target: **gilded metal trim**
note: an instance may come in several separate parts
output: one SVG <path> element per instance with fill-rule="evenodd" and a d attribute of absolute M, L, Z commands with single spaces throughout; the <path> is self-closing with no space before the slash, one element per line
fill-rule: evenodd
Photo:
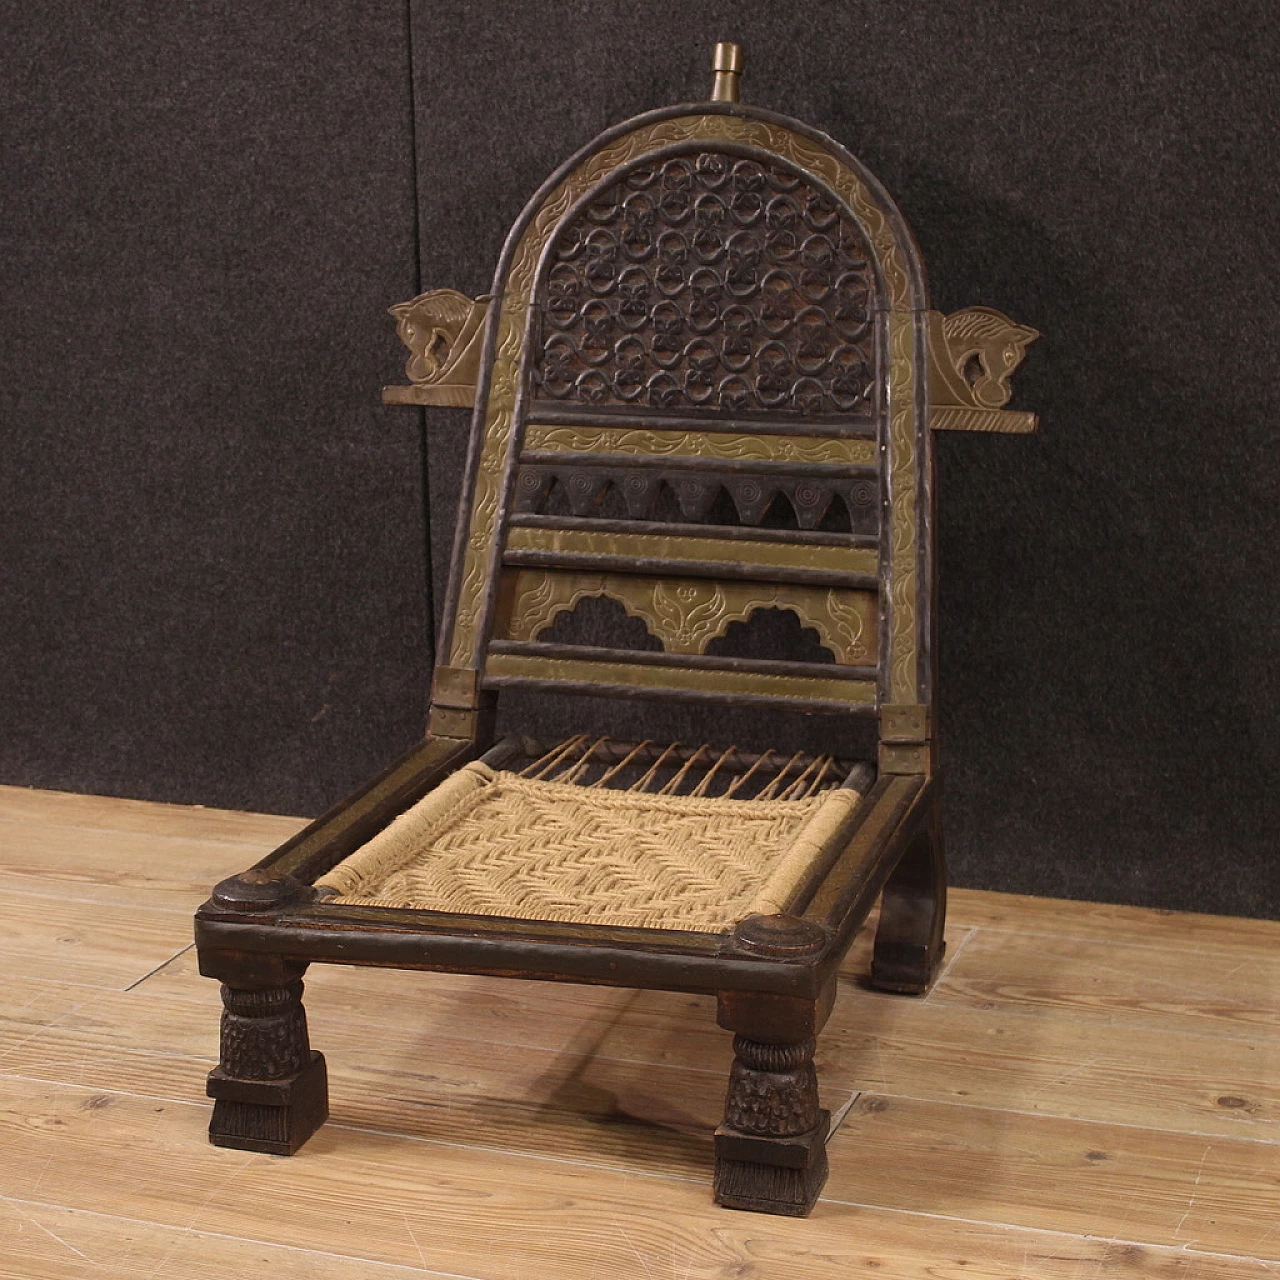
<path fill-rule="evenodd" d="M 817 439 L 800 436 L 736 435 L 714 432 L 649 430 L 539 424 L 526 427 L 524 446 L 526 451 L 565 452 L 593 452 L 679 458 L 741 459 L 773 462 L 871 466 L 876 465 L 878 448 L 875 440 L 844 438 Z"/>
<path fill-rule="evenodd" d="M 511 459 L 519 378 L 538 263 L 559 222 L 584 194 L 618 168 L 662 148 L 705 142 L 752 148 L 776 156 L 830 190 L 845 205 L 871 241 L 892 320 L 909 335 L 912 308 L 922 306 L 910 268 L 911 245 L 898 237 L 890 212 L 859 174 L 829 149 L 834 145 L 814 140 L 774 120 L 712 113 L 662 118 L 628 131 L 586 157 L 547 194 L 514 248 L 501 295 L 491 375 L 482 428 L 483 439 L 475 473 L 470 523 L 462 556 L 447 660 L 451 666 L 477 665 L 485 631 L 486 581 L 496 567 L 500 541 L 499 502 Z M 889 658 L 895 673 L 914 672 L 918 647 L 915 630 L 916 458 L 912 404 L 916 382 L 914 345 L 908 340 L 894 344 L 888 382 L 892 421 L 889 444 L 894 528 L 890 577 L 894 611 Z M 894 700 L 910 701 L 915 688 L 902 694 L 894 677 Z"/>
<path fill-rule="evenodd" d="M 895 312 L 889 314 L 888 441 L 889 465 L 888 485 L 890 509 L 887 609 L 888 619 L 888 701 L 899 703 L 915 702 L 918 693 L 917 578 L 918 514 L 917 492 L 919 468 L 916 446 L 916 409 L 915 324 L 913 315 Z"/>
<path fill-rule="evenodd" d="M 763 694 L 772 697 L 870 707 L 875 705 L 876 687 L 874 681 L 865 681 L 767 675 L 756 672 L 720 671 L 578 659 L 552 659 L 507 653 L 489 654 L 482 682 L 513 680 L 547 683 L 594 684 L 651 690 L 669 690 L 674 694 L 703 691 L 740 696 Z"/>
<path fill-rule="evenodd" d="M 588 530 L 514 526 L 509 530 L 505 546 L 510 551 L 541 551 L 683 561 L 745 563 L 767 567 L 798 568 L 855 574 L 876 574 L 879 556 L 873 548 L 769 541 L 592 531 Z"/>
<path fill-rule="evenodd" d="M 929 399 L 931 406 L 952 406 L 989 410 L 999 410 L 1011 397 L 1010 377 L 1024 358 L 1026 347 L 1041 335 L 1035 329 L 1017 324 L 997 309 L 975 305 L 945 316 L 935 311 L 927 312 L 929 347 Z"/>
<path fill-rule="evenodd" d="M 929 425 L 934 430 L 1024 434 L 1034 432 L 1038 425 L 1037 415 L 1029 412 L 956 407 L 931 404 L 930 409 Z"/>
<path fill-rule="evenodd" d="M 630 615 L 640 618 L 670 653 L 703 654 L 710 639 L 723 634 L 730 622 L 746 620 L 756 609 L 780 608 L 794 612 L 803 625 L 814 628 L 842 665 L 864 665 L 874 661 L 878 604 L 875 592 L 764 583 L 694 579 L 677 580 L 632 574 L 516 569 L 503 575 L 504 618 L 495 629 L 495 638 L 533 642 L 558 614 L 572 609 L 583 597 L 603 595 L 620 603 Z"/>
<path fill-rule="evenodd" d="M 473 300 L 452 289 L 434 289 L 388 309 L 397 321 L 397 332 L 411 354 L 405 366 L 411 385 L 383 387 L 383 403 L 466 407 L 474 404 L 480 364 L 484 320 L 490 296 L 485 295 Z"/>
<path fill-rule="evenodd" d="M 916 744 L 929 740 L 929 707 L 924 704 L 885 704 L 880 706 L 881 741 L 887 743 L 899 743 Z"/>

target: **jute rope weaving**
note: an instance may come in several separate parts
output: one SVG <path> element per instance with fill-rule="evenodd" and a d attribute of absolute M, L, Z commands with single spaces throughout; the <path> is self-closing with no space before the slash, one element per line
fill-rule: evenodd
<path fill-rule="evenodd" d="M 538 920 L 700 931 L 722 931 L 749 913 L 783 911 L 823 841 L 859 802 L 857 791 L 838 787 L 793 798 L 740 799 L 722 796 L 615 790 L 502 772 L 475 761 L 461 769 L 316 883 L 337 892 L 336 903 L 418 909 Z"/>

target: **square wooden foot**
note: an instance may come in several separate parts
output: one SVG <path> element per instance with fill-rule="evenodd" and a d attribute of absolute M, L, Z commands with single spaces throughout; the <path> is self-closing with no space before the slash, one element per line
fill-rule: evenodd
<path fill-rule="evenodd" d="M 716 1129 L 714 1191 L 716 1203 L 722 1207 L 796 1217 L 807 1217 L 817 1200 L 828 1176 L 826 1145 L 830 1122 L 829 1112 L 822 1110 L 816 1128 L 794 1137 L 760 1137 L 743 1134 L 724 1125 Z"/>
<path fill-rule="evenodd" d="M 941 969 L 945 948 L 944 944 L 934 948 L 920 945 L 887 943 L 877 940 L 869 983 L 873 988 L 891 993 L 919 995 L 929 990 Z"/>
<path fill-rule="evenodd" d="M 210 1142 L 219 1146 L 286 1156 L 294 1154 L 328 1118 L 327 1072 L 323 1054 L 313 1051 L 308 1065 L 295 1076 L 280 1080 L 247 1080 L 228 1076 L 218 1068 L 209 1074 L 206 1091 L 215 1101 L 209 1132 Z"/>

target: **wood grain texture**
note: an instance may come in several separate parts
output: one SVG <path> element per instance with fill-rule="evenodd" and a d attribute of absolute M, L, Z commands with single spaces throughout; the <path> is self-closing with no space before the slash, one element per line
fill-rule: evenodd
<path fill-rule="evenodd" d="M 979 931 L 950 966 L 932 999 L 978 1009 L 1053 1010 L 1086 1026 L 1162 1027 L 1213 1037 L 1280 1038 L 1280 948 L 1267 955 L 1217 954 L 1209 951 L 1191 952 L 1115 939 L 1110 942 L 1040 936 L 1030 943 L 1026 935 Z"/>
<path fill-rule="evenodd" d="M 956 892 L 946 969 L 928 998 L 895 998 L 865 988 L 869 934 L 856 943 L 817 1056 L 824 1106 L 856 1099 L 830 1145 L 831 1181 L 808 1221 L 727 1213 L 710 1206 L 711 1129 L 718 1119 L 732 1046 L 707 997 L 318 966 L 306 978 L 312 1042 L 329 1057 L 333 1119 L 292 1161 L 207 1146 L 202 1081 L 217 1052 L 218 988 L 195 973 L 187 916 L 216 877 L 251 863 L 298 822 L 3 789 L 0 822 L 8 832 L 0 899 L 0 1277 L 51 1280 L 112 1276 L 180 1280 L 258 1274 L 338 1280 L 447 1275 L 499 1280 L 740 1276 L 828 1280 L 859 1274 L 999 1280 L 1261 1280 L 1279 1267 L 1277 925 Z"/>
<path fill-rule="evenodd" d="M 105 831 L 126 831 L 175 837 L 179 839 L 216 840 L 254 847 L 258 857 L 306 826 L 306 820 L 291 816 L 228 811 L 191 806 L 0 785 L 0 821 L 33 819 L 46 827 L 76 827 L 96 834 Z M 66 846 L 69 853 L 76 849 L 74 841 Z"/>

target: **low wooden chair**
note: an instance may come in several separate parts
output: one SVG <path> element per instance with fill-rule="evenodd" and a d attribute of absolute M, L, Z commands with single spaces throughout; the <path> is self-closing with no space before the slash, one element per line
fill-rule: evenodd
<path fill-rule="evenodd" d="M 393 309 L 411 354 L 409 386 L 386 390 L 390 403 L 475 405 L 469 456 L 427 735 L 419 747 L 253 868 L 218 884 L 195 920 L 201 972 L 222 982 L 221 1062 L 208 1079 L 214 1144 L 291 1155 L 327 1117 L 326 1064 L 309 1046 L 300 978 L 313 961 L 714 993 L 720 1025 L 736 1035 L 723 1125 L 715 1133 L 715 1199 L 727 1207 L 805 1215 L 825 1182 L 829 1116 L 820 1106 L 813 1057 L 845 951 L 881 893 L 871 983 L 890 992 L 925 992 L 942 961 L 945 884 L 935 737 L 932 430 L 1032 431 L 1033 416 L 1004 410 L 1009 376 L 1035 333 L 982 306 L 944 318 L 929 307 L 918 250 L 895 204 L 855 158 L 819 131 L 736 101 L 741 51 L 718 45 L 713 100 L 656 111 L 610 129 L 566 162 L 533 197 L 511 231 L 490 294 L 475 300 L 439 289 Z M 498 737 L 495 706 L 501 691 L 541 693 L 540 726 L 593 707 L 550 739 L 526 721 Z M 695 736 L 684 745 L 638 737 L 635 699 L 665 700 Z"/>

